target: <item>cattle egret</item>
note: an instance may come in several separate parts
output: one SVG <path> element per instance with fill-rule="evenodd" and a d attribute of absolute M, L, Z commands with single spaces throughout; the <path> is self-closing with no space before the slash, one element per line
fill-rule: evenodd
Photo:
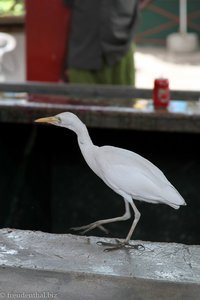
<path fill-rule="evenodd" d="M 83 234 L 97 227 L 105 231 L 104 225 L 112 222 L 121 221 L 125 221 L 131 217 L 130 211 L 130 207 L 132 207 L 135 216 L 133 222 L 126 238 L 123 242 L 117 240 L 117 244 L 100 242 L 100 244 L 110 246 L 110 250 L 118 249 L 124 247 L 131 247 L 129 242 L 136 226 L 140 218 L 140 213 L 136 207 L 133 199 L 156 204 L 159 203 L 167 204 L 177 210 L 181 205 L 186 205 L 185 201 L 179 193 L 167 179 L 161 170 L 149 161 L 141 156 L 128 150 L 111 146 L 103 146 L 99 147 L 93 144 L 85 125 L 77 116 L 70 112 L 64 112 L 52 117 L 41 118 L 36 120 L 35 122 L 49 123 L 58 126 L 64 127 L 74 131 L 77 135 L 78 143 L 83 156 L 88 165 L 94 172 L 99 177 L 114 191 L 123 197 L 125 204 L 125 212 L 122 216 L 103 220 L 100 220 L 84 226 L 72 228 L 75 230 L 82 230 Z"/>

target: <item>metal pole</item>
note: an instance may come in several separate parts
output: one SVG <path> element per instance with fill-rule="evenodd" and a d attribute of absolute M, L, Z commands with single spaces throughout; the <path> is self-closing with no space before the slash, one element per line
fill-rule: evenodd
<path fill-rule="evenodd" d="M 180 17 L 179 24 L 179 30 L 181 34 L 186 34 L 187 32 L 187 0 L 180 0 L 179 3 L 179 19 Z"/>
<path fill-rule="evenodd" d="M 107 85 L 71 84 L 52 83 L 34 82 L 28 82 L 6 82 L 0 83 L 0 93 L 9 92 L 18 93 L 23 92 L 31 94 L 40 95 L 61 95 L 67 97 L 78 97 L 79 99 L 83 98 L 87 98 L 112 99 L 110 98 L 119 99 L 130 99 L 135 98 L 152 99 L 152 89 L 140 89 L 132 87 L 126 86 L 111 86 Z M 181 90 L 170 90 L 171 99 L 190 100 L 195 100 L 197 101 L 200 97 L 200 90 L 193 91 Z"/>

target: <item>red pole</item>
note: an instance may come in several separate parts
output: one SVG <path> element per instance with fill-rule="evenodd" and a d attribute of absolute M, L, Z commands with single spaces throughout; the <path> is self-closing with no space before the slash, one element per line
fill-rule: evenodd
<path fill-rule="evenodd" d="M 27 80 L 36 81 L 44 81 L 55 82 L 61 80 L 66 53 L 68 41 L 69 29 L 70 11 L 64 4 L 64 0 L 26 0 L 26 62 Z"/>

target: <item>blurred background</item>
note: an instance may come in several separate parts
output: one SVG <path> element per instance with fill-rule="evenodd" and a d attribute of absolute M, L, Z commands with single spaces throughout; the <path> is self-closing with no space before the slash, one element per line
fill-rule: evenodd
<path fill-rule="evenodd" d="M 184 52 L 184 47 L 180 45 L 183 49 L 177 52 L 171 51 L 167 46 L 167 39 L 174 33 L 180 33 L 180 5 L 181 1 L 177 0 L 161 1 L 163 0 L 154 0 L 140 15 L 135 39 L 136 45 L 135 57 L 136 71 L 136 87 L 148 88 L 152 88 L 154 79 L 161 76 L 168 78 L 172 89 L 178 89 L 199 90 L 199 84 L 198 79 L 200 70 L 199 66 L 200 62 L 200 51 Z M 24 81 L 26 78 L 26 70 L 31 80 L 35 77 L 33 65 L 42 61 L 30 62 L 33 57 L 39 54 L 38 43 L 36 43 L 36 37 L 40 43 L 44 36 L 48 34 L 52 31 L 53 24 L 50 22 L 62 22 L 60 26 L 67 22 L 69 17 L 68 14 L 62 12 L 57 7 L 58 16 L 52 13 L 45 0 L 37 4 L 32 4 L 27 1 L 27 5 L 30 9 L 29 15 L 25 18 L 25 0 L 0 0 L 0 24 L 2 32 L 11 33 L 15 38 L 17 42 L 14 50 L 4 55 L 3 72 L 6 80 L 13 80 Z M 200 3 L 196 0 L 190 0 L 187 4 L 187 23 L 183 20 L 183 29 L 188 33 L 196 34 L 198 39 L 200 35 L 200 23 L 199 19 L 200 11 Z M 63 27 L 60 37 L 55 41 L 63 47 L 62 37 L 66 34 L 66 28 Z M 40 60 L 45 50 L 47 55 L 50 55 L 50 51 L 42 43 L 43 49 L 40 49 Z M 26 30 L 29 34 L 26 49 Z M 53 37 L 49 36 L 49 41 L 53 45 Z M 59 21 L 60 15 L 63 15 L 64 21 Z M 27 61 L 30 66 L 27 71 L 26 65 Z M 24 26 L 28 21 L 28 27 Z M 45 25 L 44 17 L 47 20 Z M 34 34 L 37 33 L 37 38 Z M 52 10 L 56 8 L 53 6 Z M 46 13 L 44 12 L 46 6 Z M 57 2 L 61 5 L 60 1 Z"/>

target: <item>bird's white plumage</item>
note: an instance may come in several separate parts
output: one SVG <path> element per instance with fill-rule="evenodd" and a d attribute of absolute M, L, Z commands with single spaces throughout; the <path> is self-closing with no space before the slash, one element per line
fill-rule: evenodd
<path fill-rule="evenodd" d="M 110 146 L 103 146 L 96 149 L 96 155 L 95 155 L 98 167 L 101 171 L 101 177 L 107 184 L 117 192 L 119 190 L 129 194 L 134 199 L 154 203 L 164 203 L 176 208 L 185 203 L 183 198 L 167 179 L 163 173 L 154 165 L 149 161 L 136 153 L 123 149 Z"/>
<path fill-rule="evenodd" d="M 77 134 L 79 147 L 89 167 L 113 190 L 124 198 L 125 204 L 125 214 L 120 217 L 104 220 L 102 220 L 77 228 L 82 229 L 86 232 L 96 227 L 105 230 L 103 225 L 112 222 L 126 220 L 130 217 L 129 204 L 133 209 L 135 214 L 135 218 L 128 234 L 125 240 L 124 244 L 128 243 L 140 217 L 140 214 L 132 200 L 138 200 L 153 203 L 160 203 L 169 205 L 176 209 L 178 209 L 180 205 L 185 205 L 186 203 L 180 194 L 168 180 L 160 169 L 158 168 L 148 160 L 137 154 L 128 150 L 111 146 L 105 146 L 99 147 L 94 145 L 91 140 L 86 127 L 78 117 L 72 113 L 66 112 L 57 115 L 53 117 L 36 120 L 38 122 L 46 122 L 72 130 Z"/>

